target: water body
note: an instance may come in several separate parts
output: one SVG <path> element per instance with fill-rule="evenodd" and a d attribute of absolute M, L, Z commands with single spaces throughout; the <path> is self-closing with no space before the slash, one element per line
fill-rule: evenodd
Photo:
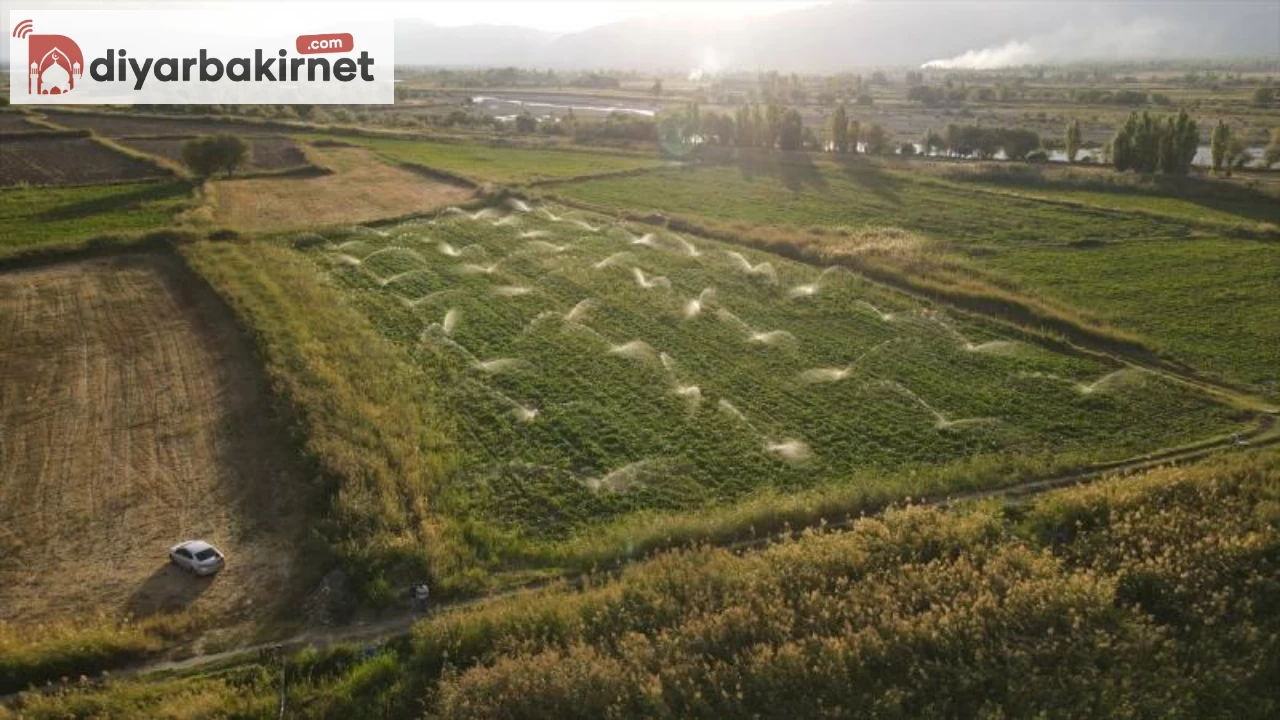
<path fill-rule="evenodd" d="M 575 115 L 594 118 L 607 116 L 613 113 L 620 113 L 652 118 L 660 110 L 656 105 L 641 108 L 635 104 L 629 105 L 610 105 L 572 97 L 564 98 L 556 97 L 554 102 L 550 99 L 533 97 L 526 99 L 480 95 L 469 97 L 474 107 L 482 111 L 494 115 L 500 119 L 513 119 L 516 115 L 526 112 L 541 118 L 566 115 L 571 109 Z"/>

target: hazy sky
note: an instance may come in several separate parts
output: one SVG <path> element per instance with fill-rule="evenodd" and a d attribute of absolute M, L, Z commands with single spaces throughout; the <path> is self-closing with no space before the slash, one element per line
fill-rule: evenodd
<path fill-rule="evenodd" d="M 825 4 L 822 0 L 739 0 L 723 2 L 660 0 L 610 2 L 595 0 L 510 0 L 495 2 L 484 0 L 439 2 L 418 0 L 281 0 L 285 2 L 335 2 L 355 8 L 364 14 L 380 13 L 396 18 L 417 19 L 444 27 L 472 25 L 504 25 L 524 27 L 558 33 L 571 33 L 622 20 L 667 17 L 674 20 L 704 18 L 758 17 L 788 10 Z M 129 0 L 0 0 L 0 16 L 8 22 L 8 10 L 33 8 L 60 9 L 88 5 L 130 5 Z M 7 52 L 8 31 L 0 39 L 0 50 Z M 168 0 L 169 3 L 180 2 L 200 3 L 204 0 Z"/>
<path fill-rule="evenodd" d="M 388 4 L 397 16 L 418 18 L 446 27 L 476 24 L 496 24 L 522 26 L 555 32 L 573 32 L 621 20 L 660 17 L 683 18 L 713 18 L 758 16 L 825 3 L 820 2 L 780 1 L 679 2 L 674 0 L 638 2 L 612 2 L 564 1 L 547 2 L 402 2 Z"/>
<path fill-rule="evenodd" d="M 401 63 L 467 67 L 513 65 L 566 68 L 679 69 L 708 64 L 699 58 L 714 55 L 722 68 L 833 71 L 859 66 L 933 63 L 945 67 L 1000 67 L 1019 64 L 1177 57 L 1280 57 L 1280 0 L 748 0 L 679 2 L 675 0 L 493 0 L 426 2 L 419 0 L 286 0 L 305 19 L 305 8 L 318 2 L 338 4 L 365 17 L 380 16 L 422 22 L 401 23 L 396 56 Z M 96 5 L 139 5 L 129 0 L 0 0 L 0 10 Z M 254 9 L 210 0 L 168 0 L 167 4 L 197 3 L 211 6 L 254 28 Z M 9 31 L 0 34 L 0 52 L 7 56 Z M 496 30 L 494 25 L 529 29 L 524 31 Z M 616 25 L 630 19 L 643 23 Z"/>
<path fill-rule="evenodd" d="M 492 2 L 486 0 L 437 2 L 420 0 L 380 0 L 369 2 L 358 0 L 319 0 L 323 2 L 339 2 L 365 13 L 382 13 L 399 18 L 416 18 L 446 27 L 469 25 L 511 25 L 562 33 L 579 31 L 596 26 L 627 19 L 663 17 L 680 18 L 703 17 L 710 18 L 751 17 L 825 3 L 813 0 L 741 0 L 724 2 L 660 0 L 610 2 L 587 0 L 511 0 Z M 61 8 L 79 5 L 129 4 L 127 0 L 89 0 L 62 2 L 55 0 L 0 0 L 0 10 L 19 8 Z M 284 0 L 301 4 L 318 0 Z M 189 0 L 168 0 L 178 3 Z"/>

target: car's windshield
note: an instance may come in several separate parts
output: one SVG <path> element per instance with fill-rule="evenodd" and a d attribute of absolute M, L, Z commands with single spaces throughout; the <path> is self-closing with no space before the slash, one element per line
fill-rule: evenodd
<path fill-rule="evenodd" d="M 217 557 L 218 554 L 216 550 L 212 548 L 208 548 L 195 554 L 196 560 L 205 561 Z"/>

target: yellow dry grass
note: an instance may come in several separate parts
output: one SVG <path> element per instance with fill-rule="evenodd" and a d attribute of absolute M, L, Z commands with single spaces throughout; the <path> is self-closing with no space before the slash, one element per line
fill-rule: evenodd
<path fill-rule="evenodd" d="M 287 440 L 269 419 L 263 376 L 247 343 L 228 314 L 173 256 L 148 254 L 81 261 L 0 274 L 0 566 L 0 623 L 27 625 L 71 618 L 137 616 L 189 609 L 217 624 L 254 616 L 279 604 L 298 583 L 306 503 Z M 193 579 L 166 563 L 169 546 L 196 536 L 214 542 L 228 554 L 227 570 L 211 579 Z"/>
<path fill-rule="evenodd" d="M 428 211 L 441 206 L 463 202 L 473 196 L 473 189 L 429 179 L 409 171 L 381 163 L 367 149 L 350 147 L 309 147 L 306 152 L 316 163 L 333 170 L 332 174 L 316 177 L 276 177 L 216 180 L 207 185 L 208 202 L 212 208 L 211 221 L 215 227 L 232 229 L 241 232 L 272 232 L 346 223 L 355 223 Z"/>

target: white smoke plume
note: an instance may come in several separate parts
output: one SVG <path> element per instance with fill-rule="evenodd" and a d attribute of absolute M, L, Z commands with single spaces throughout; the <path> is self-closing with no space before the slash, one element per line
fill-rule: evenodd
<path fill-rule="evenodd" d="M 1067 26 L 1055 32 L 979 49 L 972 49 L 951 58 L 936 59 L 923 64 L 924 69 L 970 69 L 981 70 L 1032 64 L 1085 61 L 1127 60 L 1149 58 L 1168 53 L 1170 47 L 1186 47 L 1199 45 L 1195 37 L 1186 37 L 1187 31 L 1160 19 L 1144 19 L 1115 25 Z"/>

